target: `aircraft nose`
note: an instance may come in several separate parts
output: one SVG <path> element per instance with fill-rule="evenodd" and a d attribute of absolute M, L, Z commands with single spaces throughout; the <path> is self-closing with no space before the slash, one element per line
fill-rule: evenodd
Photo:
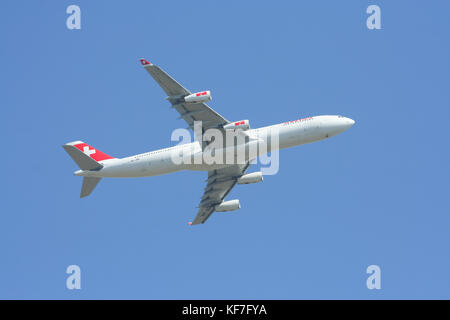
<path fill-rule="evenodd" d="M 345 118 L 346 122 L 347 126 L 348 124 L 348 128 L 349 128 L 355 124 L 355 121 L 354 120 L 349 118 Z"/>
<path fill-rule="evenodd" d="M 352 119 L 342 116 L 324 116 L 322 119 L 322 127 L 325 132 L 325 136 L 327 137 L 331 137 L 341 133 L 347 130 L 354 125 L 355 121 Z"/>
<path fill-rule="evenodd" d="M 329 135 L 333 136 L 334 135 L 341 133 L 347 130 L 354 125 L 355 121 L 349 118 L 341 116 L 338 116 L 334 118 L 331 118 L 327 127 L 329 131 Z"/>

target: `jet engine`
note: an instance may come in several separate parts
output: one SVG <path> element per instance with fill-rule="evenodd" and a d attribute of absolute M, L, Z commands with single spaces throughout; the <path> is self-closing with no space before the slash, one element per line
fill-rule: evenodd
<path fill-rule="evenodd" d="M 263 176 L 261 171 L 259 172 L 255 172 L 247 174 L 241 176 L 237 181 L 238 184 L 249 184 L 261 182 L 263 181 Z"/>
<path fill-rule="evenodd" d="M 221 212 L 232 211 L 240 209 L 240 201 L 238 200 L 231 200 L 227 201 L 223 201 L 221 204 L 217 205 L 216 205 L 215 209 L 217 212 Z"/>
<path fill-rule="evenodd" d="M 226 130 L 238 130 L 236 129 L 242 130 L 246 130 L 250 129 L 250 127 L 249 120 L 242 120 L 240 121 L 232 122 L 225 125 L 222 127 Z"/>
<path fill-rule="evenodd" d="M 184 102 L 189 103 L 201 103 L 206 102 L 212 100 L 212 97 L 210 91 L 201 91 L 203 92 L 199 92 L 188 95 L 184 97 Z"/>

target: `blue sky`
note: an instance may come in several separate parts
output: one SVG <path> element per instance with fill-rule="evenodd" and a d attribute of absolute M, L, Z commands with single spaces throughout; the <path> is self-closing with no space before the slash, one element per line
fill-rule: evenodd
<path fill-rule="evenodd" d="M 450 298 L 450 210 L 448 192 L 449 173 L 450 59 L 450 3 L 446 1 L 172 1 L 1 1 L 0 6 L 0 103 L 2 107 L 3 166 L 2 207 L 0 218 L 0 298 L 69 299 L 383 299 Z M 215 213 L 205 225 L 190 228 L 186 223 L 193 218 L 204 186 L 205 172 L 184 172 L 152 178 L 102 180 L 92 195 L 79 200 L 81 178 L 72 176 L 77 167 L 60 146 L 75 139 L 84 141 L 113 156 L 121 157 L 169 146 L 171 131 L 186 126 L 167 102 L 163 92 L 139 64 L 141 56 L 159 65 L 191 91 L 210 89 L 214 99 L 209 105 L 230 120 L 250 119 L 253 128 L 320 114 L 342 114 L 357 121 L 350 130 L 329 140 L 281 151 L 279 174 L 266 177 L 262 184 L 236 186 L 227 199 L 240 198 L 243 209 L 232 213 Z M 66 290 L 66 267 L 75 263 L 81 267 L 81 290 Z M 372 3 L 381 6 L 382 30 L 368 30 L 366 8 Z M 66 7 L 72 4 L 81 6 L 81 30 L 66 29 Z M 375 264 L 381 266 L 381 290 L 366 289 L 366 267 Z"/>

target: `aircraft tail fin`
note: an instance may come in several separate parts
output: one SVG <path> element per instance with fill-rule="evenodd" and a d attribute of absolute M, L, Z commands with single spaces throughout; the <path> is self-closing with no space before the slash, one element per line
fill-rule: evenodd
<path fill-rule="evenodd" d="M 100 151 L 81 141 L 74 141 L 66 144 L 62 146 L 69 155 L 77 164 L 82 170 L 96 170 L 100 169 L 104 166 L 98 162 L 100 161 L 114 158 Z"/>
<path fill-rule="evenodd" d="M 81 198 L 88 196 L 95 188 L 101 179 L 102 178 L 96 177 L 84 177 L 81 191 L 80 195 L 80 199 Z"/>
<path fill-rule="evenodd" d="M 101 161 L 114 158 L 100 151 L 81 141 L 77 141 L 69 143 L 62 146 L 69 155 L 77 164 L 82 170 L 89 171 L 94 171 L 99 170 L 103 168 L 103 164 L 99 163 Z M 84 177 L 80 196 L 82 198 L 88 196 L 95 188 L 101 179 L 102 178 L 96 177 L 90 177 L 86 176 Z"/>

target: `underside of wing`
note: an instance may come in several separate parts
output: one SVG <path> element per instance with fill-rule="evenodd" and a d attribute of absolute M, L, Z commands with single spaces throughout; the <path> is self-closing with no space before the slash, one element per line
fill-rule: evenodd
<path fill-rule="evenodd" d="M 239 177 L 241 177 L 246 171 L 250 165 L 250 162 L 242 165 L 236 164 L 222 169 L 209 171 L 208 174 L 207 184 L 199 206 L 199 210 L 194 221 L 190 224 L 195 225 L 204 223 L 211 215 L 215 210 L 216 206 L 222 203 L 224 199 L 236 184 Z"/>
<path fill-rule="evenodd" d="M 152 64 L 145 59 L 141 59 L 141 64 L 167 94 L 167 100 L 171 103 L 173 108 L 180 114 L 180 119 L 184 119 L 192 130 L 197 134 L 203 135 L 205 131 L 211 128 L 216 128 L 221 129 L 230 122 L 208 106 L 205 102 L 211 100 L 211 96 L 209 91 L 192 93 L 172 78 L 158 66 Z M 250 161 L 249 163 L 231 165 L 225 168 L 216 170 L 212 170 L 208 172 L 207 185 L 200 203 L 198 213 L 191 225 L 204 223 L 216 209 L 219 211 L 230 211 L 228 207 L 224 208 L 223 200 L 236 184 L 238 179 L 243 175 L 250 165 Z M 201 132 L 196 132 L 196 122 L 201 120 Z M 236 199 L 237 203 L 229 200 L 228 202 L 232 202 L 231 206 L 235 208 L 240 206 Z"/>
<path fill-rule="evenodd" d="M 202 121 L 202 126 L 203 132 L 210 128 L 219 128 L 230 122 L 216 112 L 203 102 L 190 101 L 186 103 L 185 97 L 192 95 L 190 91 L 185 88 L 160 68 L 144 59 L 141 59 L 141 63 L 148 72 L 165 92 L 168 96 L 167 99 L 171 103 L 173 108 L 180 114 L 180 119 L 184 119 L 192 130 L 194 130 L 194 121 Z M 197 93 L 200 95 L 203 93 Z"/>

